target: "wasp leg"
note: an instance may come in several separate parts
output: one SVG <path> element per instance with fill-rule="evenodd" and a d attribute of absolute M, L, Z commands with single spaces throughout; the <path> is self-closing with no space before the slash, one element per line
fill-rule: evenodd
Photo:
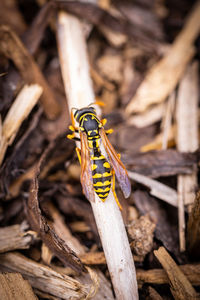
<path fill-rule="evenodd" d="M 69 135 L 68 133 L 67 138 L 75 141 L 80 141 L 80 138 L 76 137 L 74 133 L 70 134 Z"/>
<path fill-rule="evenodd" d="M 78 133 L 78 128 L 77 128 L 72 125 L 70 125 L 69 128 L 72 132 L 74 132 Z"/>
<path fill-rule="evenodd" d="M 103 101 L 99 100 L 98 99 L 97 97 L 94 103 L 91 103 L 97 105 L 101 107 L 105 106 L 105 103 Z"/>
<path fill-rule="evenodd" d="M 107 122 L 107 119 L 103 119 L 102 118 L 101 123 L 104 127 Z"/>
<path fill-rule="evenodd" d="M 112 128 L 110 129 L 109 129 L 105 131 L 106 133 L 106 135 L 108 135 L 112 133 L 113 133 L 114 130 Z"/>
<path fill-rule="evenodd" d="M 76 151 L 79 161 L 80 165 L 81 163 L 81 150 L 77 147 L 76 146 Z"/>
<path fill-rule="evenodd" d="M 115 173 L 113 169 L 112 171 L 113 175 L 112 186 L 113 194 L 116 202 L 120 210 L 122 210 L 122 207 L 119 201 L 115 191 Z"/>
<path fill-rule="evenodd" d="M 75 130 L 76 131 L 77 130 L 78 132 L 78 128 L 76 128 L 75 124 L 75 120 L 74 115 L 72 110 L 71 109 L 71 114 L 72 126 Z M 73 129 L 72 131 L 74 131 Z"/>

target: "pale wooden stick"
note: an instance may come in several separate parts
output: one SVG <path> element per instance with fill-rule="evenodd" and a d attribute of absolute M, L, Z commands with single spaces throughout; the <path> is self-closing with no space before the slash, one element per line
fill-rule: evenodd
<path fill-rule="evenodd" d="M 182 152 L 195 152 L 198 148 L 198 99 L 199 95 L 198 91 L 199 87 L 198 78 L 198 65 L 195 61 L 187 70 L 186 74 L 181 81 L 180 86 L 178 91 L 177 102 L 176 114 L 177 122 L 177 149 Z M 185 251 L 185 226 L 184 209 L 184 205 L 190 205 L 190 208 L 195 198 L 195 190 L 197 186 L 197 175 L 195 170 L 192 175 L 178 175 L 178 186 L 179 228 L 180 247 L 181 251 Z"/>
<path fill-rule="evenodd" d="M 167 54 L 156 64 L 149 70 L 146 77 L 138 89 L 135 96 L 131 100 L 125 111 L 129 114 L 137 112 L 142 112 L 147 109 L 150 105 L 164 101 L 169 94 L 173 91 L 184 72 L 187 65 L 195 53 L 193 44 L 200 31 L 200 2 L 197 1 L 186 21 L 185 26 L 176 39 Z"/>
<path fill-rule="evenodd" d="M 30 113 L 34 106 L 35 106 L 41 95 L 43 90 L 39 85 L 35 84 L 31 85 L 25 85 L 18 95 L 8 112 L 2 126 L 2 131 L 0 149 L 0 166 L 3 160 L 8 146 L 11 145 L 21 125 Z"/>
<path fill-rule="evenodd" d="M 91 203 L 93 211 L 102 243 L 115 292 L 117 299 L 125 299 L 129 300 L 134 299 L 138 299 L 138 295 L 135 268 L 122 217 L 112 192 L 110 192 L 105 204 L 95 195 L 95 201 Z M 58 19 L 58 38 L 60 61 L 64 84 L 68 100 L 69 110 L 73 107 L 80 108 L 88 106 L 90 103 L 94 102 L 94 94 L 91 81 L 89 74 L 89 68 L 86 49 L 86 44 L 84 40 L 80 22 L 76 18 L 60 11 Z"/>

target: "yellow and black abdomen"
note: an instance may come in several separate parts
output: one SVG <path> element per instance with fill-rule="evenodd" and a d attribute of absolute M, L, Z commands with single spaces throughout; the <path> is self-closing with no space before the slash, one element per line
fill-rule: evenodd
<path fill-rule="evenodd" d="M 94 155 L 91 157 L 92 161 L 92 166 L 91 164 L 92 170 L 93 184 L 94 190 L 95 192 L 102 201 L 105 201 L 108 196 L 109 193 L 111 188 L 111 177 L 112 179 L 111 167 L 110 165 L 104 156 L 99 152 Z"/>

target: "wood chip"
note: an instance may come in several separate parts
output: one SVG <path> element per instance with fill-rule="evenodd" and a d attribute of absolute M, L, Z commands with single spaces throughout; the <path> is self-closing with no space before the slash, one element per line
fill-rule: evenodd
<path fill-rule="evenodd" d="M 128 174 L 131 179 L 149 188 L 150 188 L 150 194 L 168 203 L 173 206 L 177 207 L 177 198 L 178 200 L 177 192 L 173 189 L 155 180 L 148 178 L 148 177 L 135 172 L 128 171 Z"/>
<path fill-rule="evenodd" d="M 144 153 L 138 153 L 134 155 L 132 152 L 122 155 L 122 158 L 127 167 L 137 173 L 153 178 L 171 176 L 179 174 L 191 174 L 197 170 L 198 158 L 198 153 L 181 153 L 173 149 L 166 150 L 149 151 Z"/>
<path fill-rule="evenodd" d="M 137 269 L 137 277 L 138 283 L 140 287 L 145 283 L 150 284 L 155 284 L 157 285 L 166 284 L 169 282 L 167 274 L 165 270 L 161 269 L 155 269 L 149 270 Z M 186 265 L 180 265 L 179 267 L 180 269 L 191 283 L 192 285 L 199 286 L 200 284 L 200 264 L 194 264 L 196 265 L 188 264 Z"/>
<path fill-rule="evenodd" d="M 147 299 L 148 300 L 162 300 L 163 299 L 158 293 L 155 289 L 150 286 L 149 288 L 148 286 L 148 291 L 149 293 Z"/>
<path fill-rule="evenodd" d="M 134 113 L 141 112 L 145 111 L 150 105 L 164 101 L 169 94 L 173 91 L 184 72 L 185 69 L 188 63 L 194 55 L 195 52 L 193 44 L 195 40 L 199 33 L 200 27 L 200 2 L 197 1 L 189 15 L 185 23 L 184 27 L 177 37 L 167 54 L 156 64 L 149 70 L 143 82 L 138 89 L 135 96 L 132 99 L 127 107 L 126 112 L 128 114 Z"/>
<path fill-rule="evenodd" d="M 200 241 L 200 191 L 198 191 L 195 201 L 193 205 L 192 211 L 190 212 L 187 227 L 187 235 L 188 249 L 192 258 L 197 258 L 199 257 Z"/>
<path fill-rule="evenodd" d="M 8 145 L 11 145 L 21 125 L 30 113 L 31 111 L 38 101 L 41 95 L 43 90 L 39 85 L 35 84 L 29 86 L 25 85 L 18 95 L 8 112 L 2 126 L 2 131 L 0 147 L 0 164 L 1 164 L 4 158 L 5 153 L 7 149 Z"/>
<path fill-rule="evenodd" d="M 161 103 L 150 108 L 146 111 L 142 113 L 133 115 L 128 118 L 128 123 L 129 125 L 133 125 L 139 128 L 145 127 L 153 124 L 161 120 L 166 110 L 166 105 L 165 103 Z"/>
<path fill-rule="evenodd" d="M 121 82 L 122 78 L 122 60 L 121 56 L 118 55 L 106 54 L 102 56 L 97 60 L 97 65 L 102 75 L 104 75 L 108 80 L 113 81 L 116 83 L 117 83 Z"/>
<path fill-rule="evenodd" d="M 24 223 L 20 225 L 16 224 L 11 226 L 5 227 L 0 228 L 0 253 L 2 253 L 13 250 L 20 249 L 25 249 L 29 248 L 30 245 L 33 240 L 36 236 L 36 233 L 31 231 L 27 231 L 28 227 L 28 224 Z"/>
<path fill-rule="evenodd" d="M 195 290 L 190 283 L 187 278 L 168 253 L 165 249 L 164 247 L 160 247 L 159 249 L 154 251 L 154 253 L 157 258 L 162 265 L 166 272 L 169 280 L 170 288 L 174 298 L 178 300 L 199 299 L 197 294 Z"/>
<path fill-rule="evenodd" d="M 153 245 L 154 229 L 155 231 L 156 224 L 150 219 L 148 215 L 144 215 L 146 216 L 142 216 L 138 219 L 133 221 L 127 225 L 127 228 L 131 243 L 132 244 L 130 244 L 134 254 L 136 254 L 136 255 L 144 258 L 152 249 Z"/>
<path fill-rule="evenodd" d="M 70 300 L 71 299 L 80 299 L 86 297 L 88 293 L 88 288 L 74 279 L 66 275 L 61 274 L 46 266 L 29 259 L 18 253 L 12 252 L 13 253 L 0 254 L 0 270 L 4 270 L 16 272 L 20 272 L 23 276 L 25 278 L 28 280 L 32 287 L 36 288 L 42 291 L 58 297 L 62 299 Z"/>
<path fill-rule="evenodd" d="M 28 281 L 23 279 L 23 277 L 18 273 L 6 273 L 4 274 L 0 274 L 0 299 L 5 300 L 36 300 L 38 299 L 35 295 Z"/>
<path fill-rule="evenodd" d="M 173 92 L 169 97 L 168 102 L 167 100 L 166 110 L 164 114 L 163 115 L 163 120 L 161 125 L 162 129 L 163 138 L 162 139 L 162 149 L 165 150 L 167 149 L 169 137 L 169 134 L 172 122 L 172 118 L 174 113 L 175 101 L 175 92 Z"/>

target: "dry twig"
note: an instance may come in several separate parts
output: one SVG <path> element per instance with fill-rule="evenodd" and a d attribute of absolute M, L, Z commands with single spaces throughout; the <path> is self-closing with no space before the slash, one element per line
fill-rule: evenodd
<path fill-rule="evenodd" d="M 177 147 L 180 152 L 195 152 L 198 148 L 198 96 L 199 98 L 198 89 L 199 84 L 198 81 L 198 63 L 193 63 L 188 69 L 185 75 L 181 81 L 178 92 L 176 113 L 177 125 Z M 184 209 L 184 205 L 190 205 L 190 207 L 193 202 L 195 197 L 195 190 L 197 186 L 197 174 L 195 170 L 192 175 L 178 175 L 178 196 L 179 218 L 179 229 L 180 247 L 181 251 L 185 251 L 185 224 Z"/>
<path fill-rule="evenodd" d="M 102 243 L 115 292 L 118 299 L 138 299 L 137 285 L 134 264 L 127 237 L 122 217 L 118 207 L 115 201 L 113 193 L 110 191 L 109 196 L 104 204 L 96 195 L 95 198 L 95 202 L 91 203 L 93 211 Z M 76 18 L 62 12 L 60 12 L 58 20 L 58 39 L 60 60 L 64 84 L 68 100 L 69 110 L 73 107 L 80 108 L 88 106 L 90 103 L 94 102 L 94 94 L 91 81 L 89 74 L 89 68 L 86 50 L 86 45 L 83 36 L 81 25 L 80 23 Z"/>
<path fill-rule="evenodd" d="M 129 177 L 133 180 L 137 182 L 150 188 L 151 189 L 150 194 L 172 205 L 173 206 L 177 207 L 177 194 L 175 190 L 157 181 L 135 172 L 128 171 Z"/>
<path fill-rule="evenodd" d="M 197 294 L 195 290 L 190 283 L 187 278 L 176 264 L 174 261 L 165 249 L 164 247 L 161 247 L 153 252 L 162 265 L 166 272 L 169 280 L 170 286 L 171 291 L 175 299 L 178 300 L 198 299 Z"/>

